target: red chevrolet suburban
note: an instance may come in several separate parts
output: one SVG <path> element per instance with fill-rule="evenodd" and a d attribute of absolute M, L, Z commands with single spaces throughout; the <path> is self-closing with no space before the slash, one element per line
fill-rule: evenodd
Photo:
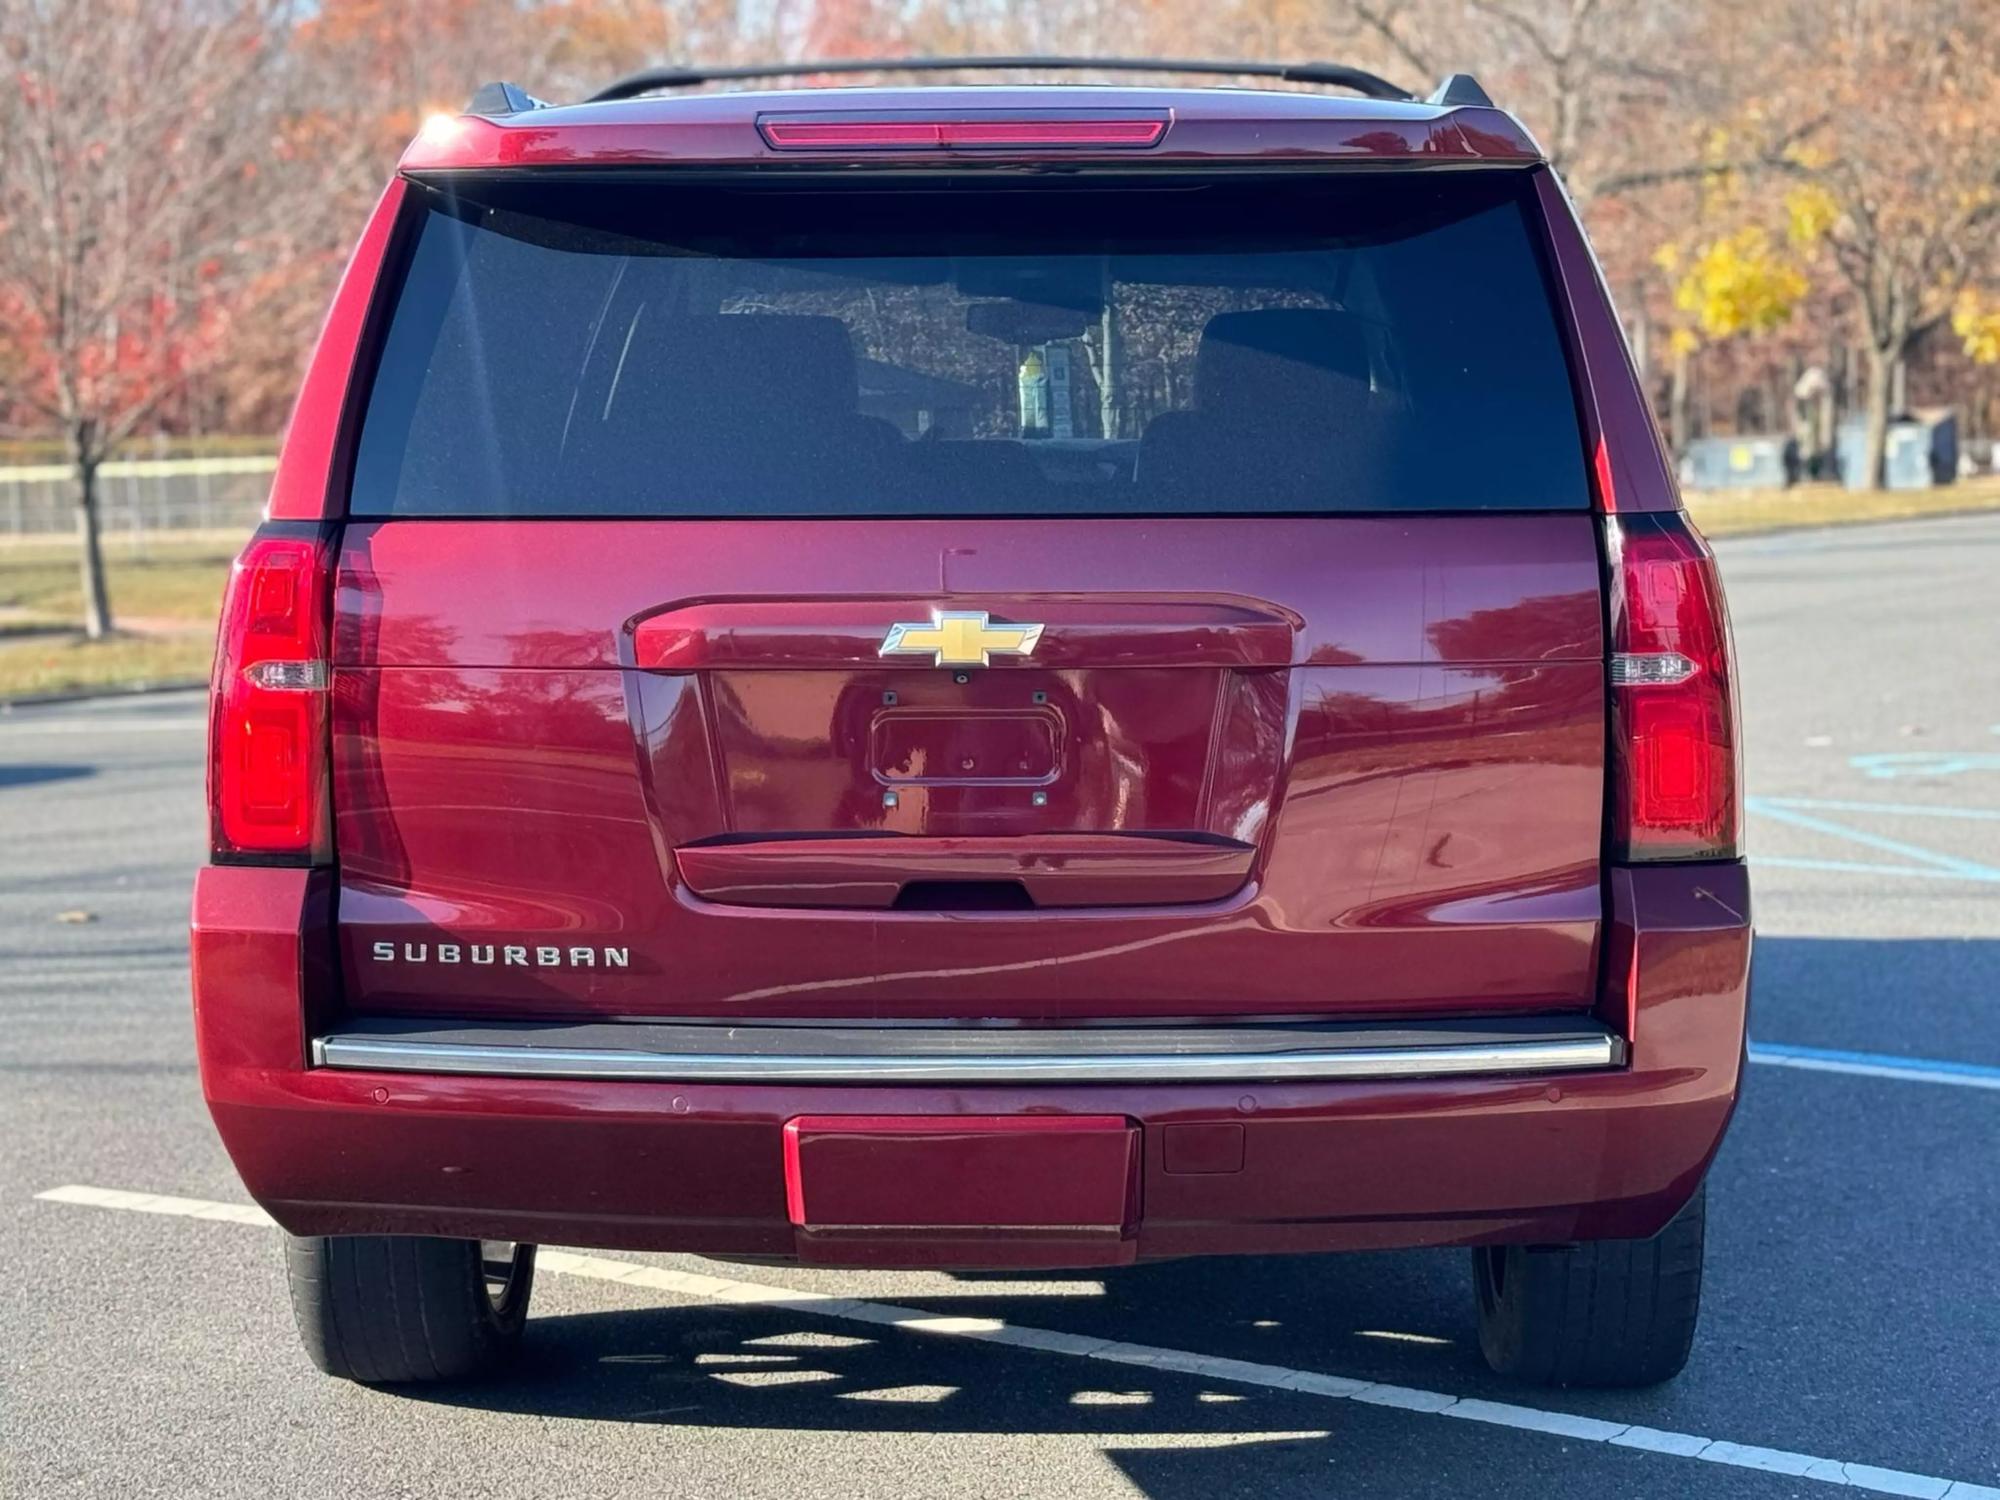
<path fill-rule="evenodd" d="M 537 1243 L 877 1268 L 1106 1268 L 1182 1256 L 1470 1246 L 1481 1349 L 1495 1369 L 1537 1382 L 1653 1383 L 1684 1365 L 1698 1314 L 1705 1176 L 1737 1099 L 1751 940 L 1728 629 L 1713 558 L 1689 521 L 1604 286 L 1562 187 L 1527 133 L 1462 74 L 1422 102 L 1352 69 L 1229 66 L 1358 92 L 958 85 L 661 95 L 727 74 L 659 69 L 562 108 L 498 84 L 421 130 L 363 232 L 311 362 L 262 524 L 232 574 L 212 682 L 211 855 L 193 897 L 193 991 L 205 1097 L 243 1181 L 286 1231 L 299 1329 L 322 1370 L 370 1383 L 465 1376 L 497 1364 L 520 1339 Z"/>

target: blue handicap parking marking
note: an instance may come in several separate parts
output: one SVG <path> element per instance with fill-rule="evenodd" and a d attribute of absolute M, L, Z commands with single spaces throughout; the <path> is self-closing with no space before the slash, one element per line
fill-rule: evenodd
<path fill-rule="evenodd" d="M 1888 780 L 1909 777 L 1962 775 L 1967 773 L 2000 772 L 2000 753 L 1947 751 L 1937 750 L 1863 754 L 1850 757 L 1848 765 L 1871 779 Z"/>
<path fill-rule="evenodd" d="M 1755 815 L 1881 853 L 1898 856 L 1905 863 L 1891 864 L 1836 859 L 1752 855 L 1753 864 L 1857 874 L 1938 878 L 2000 884 L 2000 867 L 1854 827 L 1848 819 L 1857 814 L 1901 818 L 1953 819 L 1976 823 L 2000 821 L 2000 808 L 1958 808 L 1912 804 L 1783 797 L 1746 797 L 1745 810 Z M 1824 815 L 1830 812 L 1842 814 L 1839 821 Z M 2000 756 L 1990 757 L 2000 769 Z"/>
<path fill-rule="evenodd" d="M 1944 804 L 1881 802 L 1863 800 L 1790 797 L 1767 797 L 1752 799 L 1770 807 L 1873 814 L 1895 817 L 1921 817 L 1975 821 L 2000 821 L 2000 807 L 1963 807 Z"/>

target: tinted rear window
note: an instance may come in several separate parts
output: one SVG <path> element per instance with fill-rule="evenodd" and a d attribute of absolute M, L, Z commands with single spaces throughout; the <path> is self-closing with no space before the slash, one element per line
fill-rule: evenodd
<path fill-rule="evenodd" d="M 1498 171 L 1325 175 L 1309 181 L 1136 186 L 675 187 L 615 180 L 490 184 L 471 197 L 428 190 L 366 412 L 349 511 L 364 516 L 1074 515 L 1583 509 L 1588 502 L 1574 398 L 1534 232 L 1527 174 Z"/>

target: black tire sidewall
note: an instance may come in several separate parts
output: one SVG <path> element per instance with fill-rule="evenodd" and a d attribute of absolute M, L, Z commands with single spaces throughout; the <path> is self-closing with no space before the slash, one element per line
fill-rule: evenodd
<path fill-rule="evenodd" d="M 1481 1353 L 1494 1372 L 1536 1384 L 1622 1387 L 1653 1385 L 1677 1375 L 1688 1358 L 1699 1314 L 1701 1267 L 1705 1237 L 1705 1183 L 1697 1189 L 1659 1234 L 1647 1240 L 1607 1240 L 1554 1249 L 1515 1245 L 1474 1248 L 1471 1256 Z"/>
<path fill-rule="evenodd" d="M 500 1306 L 488 1291 L 480 1241 L 406 1236 L 287 1237 L 286 1258 L 294 1317 L 308 1357 L 325 1373 L 371 1385 L 472 1379 L 495 1372 L 520 1344 L 532 1292 L 534 1247 L 516 1246 L 513 1271 Z"/>

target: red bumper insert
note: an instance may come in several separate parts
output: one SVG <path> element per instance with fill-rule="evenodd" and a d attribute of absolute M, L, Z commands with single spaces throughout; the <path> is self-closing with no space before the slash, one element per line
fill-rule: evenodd
<path fill-rule="evenodd" d="M 1005 1267 L 1115 1265 L 1134 1259 L 1140 1130 L 1124 1116 L 799 1116 L 783 1127 L 788 1210 L 801 1260 L 818 1263 Z"/>

